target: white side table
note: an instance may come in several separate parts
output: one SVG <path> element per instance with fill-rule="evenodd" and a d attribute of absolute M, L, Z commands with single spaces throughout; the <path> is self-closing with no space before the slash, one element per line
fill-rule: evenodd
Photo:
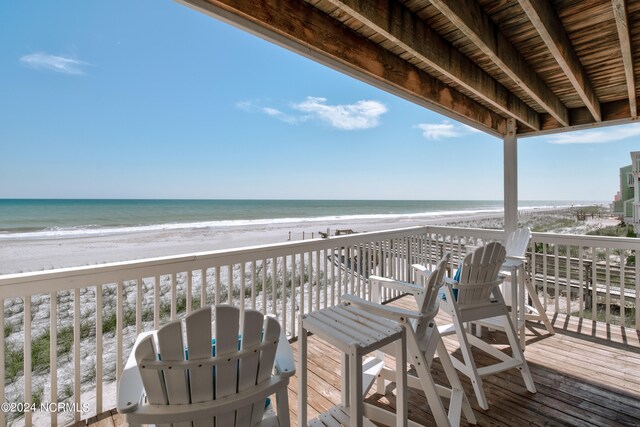
<path fill-rule="evenodd" d="M 298 373 L 299 377 L 298 394 L 298 426 L 307 426 L 307 331 L 310 332 L 335 347 L 342 352 L 342 377 L 341 404 L 322 414 L 308 424 L 309 426 L 341 425 L 354 427 L 373 426 L 371 420 L 399 427 L 407 427 L 406 387 L 407 383 L 406 362 L 406 333 L 403 327 L 393 321 L 373 315 L 351 305 L 342 304 L 299 317 L 298 356 Z M 393 413 L 364 402 L 364 397 L 376 378 L 368 372 L 378 372 L 380 363 L 384 364 L 384 360 L 376 359 L 369 359 L 363 368 L 363 356 L 391 344 L 395 345 L 396 355 L 397 413 Z"/>

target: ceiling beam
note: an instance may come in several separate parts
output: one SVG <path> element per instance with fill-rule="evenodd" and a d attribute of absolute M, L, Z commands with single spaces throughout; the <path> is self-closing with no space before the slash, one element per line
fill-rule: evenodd
<path fill-rule="evenodd" d="M 570 126 L 564 126 L 548 113 L 541 114 L 541 127 L 540 131 L 533 131 L 527 128 L 518 129 L 518 137 L 538 136 L 578 130 L 582 130 L 595 129 L 600 127 L 607 126 L 626 124 L 634 122 L 630 114 L 630 104 L 628 100 L 624 99 L 601 104 L 602 122 L 594 122 L 591 112 L 585 107 L 569 109 Z"/>
<path fill-rule="evenodd" d="M 596 123 L 601 121 L 600 103 L 597 98 L 590 80 L 576 53 L 563 25 L 549 1 L 531 0 L 518 0 L 521 6 L 536 29 L 549 50 L 560 66 L 582 100 L 591 113 Z"/>
<path fill-rule="evenodd" d="M 628 92 L 631 116 L 635 119 L 637 115 L 636 86 L 634 72 L 634 68 L 631 45 L 627 5 L 625 0 L 612 0 L 613 11 L 619 36 Z"/>
<path fill-rule="evenodd" d="M 544 82 L 535 72 L 523 57 L 500 31 L 483 10 L 477 0 L 429 0 L 433 5 L 454 24 L 486 55 L 507 75 L 541 106 L 559 122 L 567 126 L 569 123 L 568 110 L 560 100 L 548 87 Z"/>
<path fill-rule="evenodd" d="M 495 136 L 502 136 L 506 131 L 506 119 L 493 111 L 416 67 L 367 38 L 358 34 L 327 14 L 302 0 L 178 0 L 186 5 L 337 70 L 360 80 Z M 261 71 L 256 67 L 257 76 Z"/>
<path fill-rule="evenodd" d="M 373 2 L 369 0 L 327 0 L 332 4 L 386 38 L 390 41 L 455 82 L 507 116 L 512 117 L 535 130 L 540 128 L 539 114 L 459 51 L 415 14 L 399 2 Z"/>

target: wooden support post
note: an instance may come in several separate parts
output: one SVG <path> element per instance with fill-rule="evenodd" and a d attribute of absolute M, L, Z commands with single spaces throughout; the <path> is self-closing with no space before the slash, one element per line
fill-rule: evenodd
<path fill-rule="evenodd" d="M 517 228 L 518 216 L 518 188 L 517 165 L 517 148 L 516 127 L 515 120 L 511 118 L 507 120 L 507 132 L 504 137 L 504 225 L 505 233 L 507 234 L 513 231 Z"/>

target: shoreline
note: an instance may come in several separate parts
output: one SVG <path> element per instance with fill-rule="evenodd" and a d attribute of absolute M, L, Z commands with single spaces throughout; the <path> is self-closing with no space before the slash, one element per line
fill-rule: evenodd
<path fill-rule="evenodd" d="M 402 216 L 379 218 L 342 218 L 329 221 L 279 222 L 240 225 L 236 226 L 181 228 L 153 231 L 134 231 L 126 233 L 59 238 L 33 239 L 8 239 L 0 241 L 0 274 L 8 274 L 83 266 L 209 251 L 286 242 L 291 232 L 291 240 L 301 240 L 303 234 L 317 236 L 319 231 L 325 232 L 330 227 L 332 234 L 337 229 L 352 229 L 357 232 L 374 231 L 424 225 L 455 225 L 461 223 L 466 227 L 482 226 L 501 229 L 502 211 L 462 213 L 426 217 Z M 520 214 L 524 217 L 535 217 L 549 215 L 570 209 L 565 207 L 521 209 Z"/>

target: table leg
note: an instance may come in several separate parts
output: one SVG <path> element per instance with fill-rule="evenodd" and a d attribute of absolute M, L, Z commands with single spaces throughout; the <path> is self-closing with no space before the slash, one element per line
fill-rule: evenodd
<path fill-rule="evenodd" d="M 350 385 L 348 395 L 349 393 L 350 407 L 350 421 L 351 427 L 363 427 L 363 418 L 364 414 L 363 407 L 363 398 L 362 394 L 363 388 L 363 381 L 361 373 L 362 367 L 362 354 L 361 349 L 357 346 L 353 346 L 351 352 L 349 359 L 349 381 Z"/>
<path fill-rule="evenodd" d="M 307 426 L 307 331 L 303 325 L 302 315 L 299 319 L 298 354 L 298 426 Z"/>
<path fill-rule="evenodd" d="M 407 406 L 407 360 L 406 330 L 403 329 L 400 339 L 395 343 L 396 349 L 396 401 L 396 427 L 407 427 L 407 419 L 408 415 Z"/>
<path fill-rule="evenodd" d="M 346 408 L 350 407 L 349 384 L 349 378 L 350 373 L 349 360 L 349 355 L 342 353 L 341 356 L 341 399 L 342 405 Z"/>

